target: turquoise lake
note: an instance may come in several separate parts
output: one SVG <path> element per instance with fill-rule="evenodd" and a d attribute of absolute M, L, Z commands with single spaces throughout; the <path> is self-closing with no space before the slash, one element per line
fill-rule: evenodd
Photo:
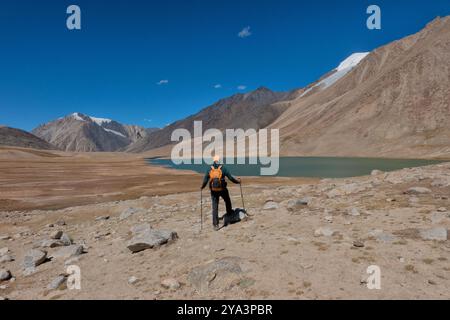
<path fill-rule="evenodd" d="M 368 175 L 375 169 L 387 172 L 407 168 L 425 166 L 444 162 L 437 160 L 392 159 L 360 158 L 344 158 L 322 157 L 280 157 L 279 171 L 277 177 L 298 177 L 321 178 L 339 178 L 354 177 Z M 172 168 L 180 170 L 188 170 L 203 173 L 210 167 L 205 164 L 200 165 L 190 164 L 176 165 L 169 159 L 154 158 L 147 160 L 150 164 Z M 233 175 L 240 176 L 260 176 L 260 165 L 250 165 L 247 158 L 245 165 L 226 165 Z"/>

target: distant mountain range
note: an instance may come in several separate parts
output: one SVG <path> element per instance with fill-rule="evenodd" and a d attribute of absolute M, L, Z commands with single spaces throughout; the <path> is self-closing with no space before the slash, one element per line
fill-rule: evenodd
<path fill-rule="evenodd" d="M 38 149 L 49 150 L 57 150 L 58 148 L 52 145 L 44 140 L 39 138 L 32 134 L 22 130 L 8 127 L 4 126 L 0 126 L 0 145 L 7 146 L 13 146 L 18 147 Z"/>
<path fill-rule="evenodd" d="M 182 128 L 188 130 L 193 134 L 193 125 L 194 121 L 203 121 L 203 130 L 214 128 L 222 130 L 229 128 L 240 128 L 244 129 L 253 128 L 258 130 L 269 125 L 281 115 L 285 111 L 285 107 L 275 104 L 287 97 L 287 93 L 280 93 L 274 92 L 266 88 L 262 87 L 254 91 L 246 94 L 237 94 L 225 99 L 219 101 L 196 114 L 185 119 L 176 122 L 134 143 L 126 149 L 130 152 L 141 152 L 164 146 L 170 143 L 171 134 L 176 129 Z"/>
<path fill-rule="evenodd" d="M 114 120 L 101 118 L 92 117 L 79 113 L 74 113 L 67 116 L 40 126 L 33 130 L 32 133 L 50 143 L 65 151 L 90 152 L 96 151 L 107 152 L 119 151 L 125 148 L 132 143 L 136 142 L 146 137 L 152 130 L 147 131 L 145 128 L 132 125 L 124 125 Z"/>
<path fill-rule="evenodd" d="M 170 136 L 175 129 L 183 128 L 193 132 L 193 121 L 203 121 L 203 131 L 212 128 L 223 129 L 232 128 L 252 129 L 273 128 L 280 129 L 281 155 L 298 156 L 356 156 L 391 157 L 450 157 L 450 17 L 435 19 L 418 33 L 388 44 L 373 51 L 353 54 L 335 68 L 307 87 L 285 92 L 275 92 L 263 87 L 245 94 L 237 94 L 219 101 L 196 114 L 176 122 L 162 129 L 145 129 L 141 127 L 124 125 L 112 120 L 91 117 L 76 113 L 40 126 L 31 132 L 61 150 L 76 151 L 116 151 L 143 152 L 171 145 Z"/>

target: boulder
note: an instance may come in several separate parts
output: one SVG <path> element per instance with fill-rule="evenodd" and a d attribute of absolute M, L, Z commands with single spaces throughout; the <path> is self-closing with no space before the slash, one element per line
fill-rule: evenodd
<path fill-rule="evenodd" d="M 27 269 L 34 268 L 40 265 L 46 261 L 47 257 L 47 252 L 43 250 L 35 249 L 31 249 L 33 250 L 28 251 L 25 256 L 24 258 L 23 265 L 24 269 Z"/>
<path fill-rule="evenodd" d="M 132 227 L 133 237 L 128 243 L 127 248 L 134 253 L 149 249 L 155 248 L 165 244 L 167 244 L 178 239 L 177 233 L 173 231 L 163 230 L 157 230 L 151 229 L 148 224 Z"/>
<path fill-rule="evenodd" d="M 188 280 L 195 289 L 200 292 L 205 292 L 209 290 L 227 290 L 234 283 L 241 278 L 242 271 L 241 266 L 241 259 L 237 257 L 227 257 L 192 269 L 188 276 Z"/>
<path fill-rule="evenodd" d="M 63 244 L 65 246 L 69 246 L 73 244 L 73 240 L 72 239 L 68 234 L 64 233 L 61 236 L 60 240 Z"/>
<path fill-rule="evenodd" d="M 448 230 L 442 227 L 438 227 L 436 228 L 426 229 L 420 231 L 420 235 L 423 240 L 431 240 L 442 241 L 446 241 L 448 237 Z"/>
<path fill-rule="evenodd" d="M 63 234 L 63 231 L 59 231 L 61 230 L 53 232 L 50 236 L 51 239 L 55 240 L 59 240 Z"/>
<path fill-rule="evenodd" d="M 56 289 L 62 290 L 66 288 L 67 282 L 67 277 L 64 275 L 60 275 L 51 281 L 51 282 L 47 287 L 48 290 L 58 290 Z"/>
<path fill-rule="evenodd" d="M 59 258 L 63 259 L 67 259 L 81 255 L 84 251 L 84 249 L 82 245 L 69 245 L 71 246 L 66 246 L 61 248 L 55 252 L 51 255 L 51 258 L 57 259 Z"/>
<path fill-rule="evenodd" d="M 4 269 L 0 269 L 0 281 L 7 281 L 11 279 L 12 277 L 11 272 L 8 270 Z"/>

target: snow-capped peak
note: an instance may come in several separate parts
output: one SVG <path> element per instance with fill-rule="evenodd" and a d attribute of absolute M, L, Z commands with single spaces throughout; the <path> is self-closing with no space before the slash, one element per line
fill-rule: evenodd
<path fill-rule="evenodd" d="M 102 126 L 103 124 L 107 124 L 112 122 L 112 120 L 110 119 L 93 117 L 84 115 L 78 112 L 69 115 L 73 118 L 78 121 L 87 121 L 91 120 L 91 121 L 96 123 L 97 125 Z"/>
<path fill-rule="evenodd" d="M 355 53 L 353 54 L 343 61 L 341 63 L 336 69 L 337 71 L 341 71 L 349 68 L 353 68 L 358 65 L 361 61 L 363 59 L 370 53 L 368 52 L 364 52 L 362 53 Z"/>
<path fill-rule="evenodd" d="M 71 114 L 71 118 L 72 116 L 75 120 L 80 121 L 85 121 L 82 117 L 80 113 L 76 112 L 76 113 Z"/>
<path fill-rule="evenodd" d="M 91 117 L 89 116 L 90 119 L 94 122 L 101 126 L 102 124 L 107 123 L 111 123 L 112 121 L 111 119 L 101 118 Z"/>

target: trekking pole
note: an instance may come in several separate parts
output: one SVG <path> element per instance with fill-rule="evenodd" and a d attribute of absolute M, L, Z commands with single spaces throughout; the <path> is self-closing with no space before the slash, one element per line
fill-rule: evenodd
<path fill-rule="evenodd" d="M 239 185 L 240 185 L 241 198 L 244 211 L 246 211 L 245 206 L 242 187 L 242 183 L 241 181 Z"/>
<path fill-rule="evenodd" d="M 203 228 L 203 202 L 202 197 L 203 199 L 202 194 L 202 188 L 201 190 L 201 201 L 200 205 L 201 209 L 201 232 Z"/>

